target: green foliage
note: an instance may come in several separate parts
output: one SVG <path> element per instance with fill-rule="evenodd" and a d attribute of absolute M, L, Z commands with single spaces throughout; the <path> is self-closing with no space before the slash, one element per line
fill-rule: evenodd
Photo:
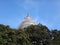
<path fill-rule="evenodd" d="M 28 28 L 21 29 L 17 30 L 19 29 L 13 29 L 8 26 L 7 26 L 0 24 L 0 45 L 59 45 L 60 43 L 60 31 L 56 30 L 56 29 L 51 31 L 45 26 L 40 24 L 36 25 L 32 25 L 27 27 Z M 54 39 L 51 38 L 54 37 Z"/>

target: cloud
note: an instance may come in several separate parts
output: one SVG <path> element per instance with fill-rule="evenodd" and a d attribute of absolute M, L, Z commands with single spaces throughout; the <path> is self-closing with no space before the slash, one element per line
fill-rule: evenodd
<path fill-rule="evenodd" d="M 43 25 L 47 25 L 49 28 L 54 28 L 55 26 L 56 25 L 59 24 L 60 25 L 59 23 L 60 23 L 59 19 L 60 19 L 60 1 L 56 1 L 56 0 L 55 1 L 54 0 L 52 0 L 51 1 L 49 0 L 49 1 L 46 1 L 47 0 L 41 2 L 41 0 L 24 0 L 22 1 L 22 0 L 17 1 L 19 2 L 18 4 L 23 9 L 26 11 L 29 12 L 29 13 L 32 12 L 31 14 L 33 14 L 34 17 L 35 19 L 38 24 L 39 22 L 42 23 Z M 43 20 L 42 17 L 43 17 Z M 39 13 L 39 12 L 41 12 Z M 41 15 L 40 14 L 41 13 Z M 46 14 L 46 13 L 48 13 Z M 44 17 L 44 16 L 46 16 Z M 45 18 L 45 17 L 47 17 Z M 54 26 L 52 27 L 52 26 Z M 40 10 L 41 9 L 41 10 Z M 39 15 L 40 15 L 40 16 Z M 41 16 L 41 17 L 40 16 Z"/>
<path fill-rule="evenodd" d="M 19 6 L 20 6 L 26 10 L 28 11 L 29 10 L 33 8 L 34 9 L 40 8 L 38 7 L 39 5 L 39 1 L 34 0 L 36 1 L 32 0 L 22 0 L 24 1 L 18 0 L 17 2 Z"/>

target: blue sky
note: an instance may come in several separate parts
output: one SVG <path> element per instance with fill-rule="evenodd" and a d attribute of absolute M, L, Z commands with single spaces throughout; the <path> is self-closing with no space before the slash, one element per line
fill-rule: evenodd
<path fill-rule="evenodd" d="M 32 18 L 37 22 L 35 23 L 40 23 L 47 26 L 49 29 L 60 29 L 60 0 L 0 0 L 0 24 L 8 25 L 13 28 L 17 28 L 20 24 L 23 19 L 27 14 L 28 12 L 30 14 L 31 18 Z"/>

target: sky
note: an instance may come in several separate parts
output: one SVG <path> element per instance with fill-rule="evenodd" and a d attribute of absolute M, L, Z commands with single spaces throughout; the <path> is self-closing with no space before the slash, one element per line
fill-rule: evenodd
<path fill-rule="evenodd" d="M 0 0 L 0 24 L 8 25 L 12 28 L 18 28 L 18 27 L 23 19 L 24 19 L 24 16 L 25 18 L 28 12 L 30 16 L 30 17 L 34 19 L 37 24 L 40 23 L 47 26 L 49 29 L 60 29 L 60 0 Z"/>

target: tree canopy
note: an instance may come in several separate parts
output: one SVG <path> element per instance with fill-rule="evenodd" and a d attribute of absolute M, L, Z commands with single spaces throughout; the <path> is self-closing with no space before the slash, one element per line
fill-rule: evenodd
<path fill-rule="evenodd" d="M 60 30 L 55 29 L 53 30 L 49 30 L 48 27 L 47 27 L 43 25 L 37 24 L 39 25 L 33 25 L 26 27 L 28 28 L 20 29 L 14 29 L 9 27 L 11 26 L 5 26 L 7 25 L 0 24 L 0 45 L 60 45 Z"/>

